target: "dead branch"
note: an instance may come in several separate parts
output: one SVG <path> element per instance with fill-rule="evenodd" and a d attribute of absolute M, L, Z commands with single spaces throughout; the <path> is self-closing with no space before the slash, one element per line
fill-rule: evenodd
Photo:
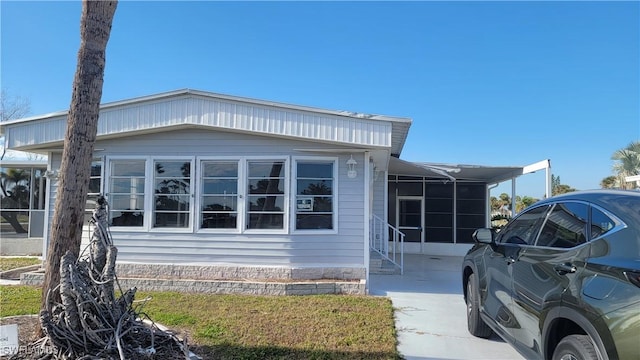
<path fill-rule="evenodd" d="M 19 353 L 11 357 L 12 360 L 32 359 L 43 360 L 73 360 L 114 359 L 126 360 L 151 359 L 189 359 L 188 345 L 169 332 L 160 330 L 152 321 L 150 325 L 142 321 L 146 316 L 139 305 L 134 308 L 135 288 L 122 292 L 115 272 L 117 249 L 113 244 L 108 228 L 106 202 L 102 197 L 91 219 L 93 230 L 88 254 L 82 254 L 78 260 L 70 251 L 61 258 L 60 283 L 53 291 L 58 291 L 62 302 L 58 303 L 50 300 L 57 297 L 47 294 L 47 307 L 40 312 L 40 321 L 45 337 L 31 344 L 28 348 L 34 350 L 26 353 Z M 116 286 L 122 294 L 116 298 Z"/>

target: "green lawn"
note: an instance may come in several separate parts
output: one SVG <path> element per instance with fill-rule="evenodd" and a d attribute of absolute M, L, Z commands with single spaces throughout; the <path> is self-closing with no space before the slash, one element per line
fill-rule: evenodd
<path fill-rule="evenodd" d="M 389 299 L 380 297 L 335 295 L 293 296 L 207 295 L 168 292 L 158 293 L 138 292 L 136 299 L 151 298 L 142 309 L 152 320 L 185 334 L 193 351 L 206 359 L 401 359 L 396 349 L 397 344 L 392 304 Z M 41 289 L 36 287 L 20 286 L 0 286 L 0 316 L 38 313 Z"/>
<path fill-rule="evenodd" d="M 6 271 L 12 269 L 18 268 L 31 265 L 41 264 L 41 260 L 37 258 L 31 257 L 0 257 L 0 271 Z"/>

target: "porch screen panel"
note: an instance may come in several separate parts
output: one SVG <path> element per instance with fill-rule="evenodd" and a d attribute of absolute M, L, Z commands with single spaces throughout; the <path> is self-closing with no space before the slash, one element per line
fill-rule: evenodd
<path fill-rule="evenodd" d="M 238 161 L 203 161 L 202 165 L 201 188 L 201 204 L 200 223 L 201 228 L 216 229 L 233 229 L 237 228 L 238 209 Z"/>
<path fill-rule="evenodd" d="M 109 222 L 111 226 L 134 227 L 142 227 L 144 222 L 145 206 L 145 160 L 111 160 L 110 165 L 109 192 Z"/>
<path fill-rule="evenodd" d="M 408 199 L 400 199 L 398 204 L 399 208 L 398 217 L 398 229 L 404 233 L 405 233 L 405 242 L 421 242 L 422 230 L 422 200 Z"/>
<path fill-rule="evenodd" d="M 5 167 L 0 167 L 0 215 L 1 213 L 0 230 L 0 234 L 22 234 L 35 237 L 41 237 L 44 211 L 44 193 L 45 187 L 44 168 L 35 168 L 27 167 L 23 168 Z M 33 230 L 35 224 L 39 229 L 35 234 Z M 33 221 L 34 216 L 39 220 Z M 29 234 L 30 229 L 33 231 Z M 42 224 L 36 224 L 38 222 Z"/>
<path fill-rule="evenodd" d="M 457 229 L 456 239 L 457 243 L 473 243 L 472 234 L 478 228 L 485 227 L 486 211 L 486 185 L 483 183 L 457 183 Z"/>
<path fill-rule="evenodd" d="M 285 161 L 247 161 L 248 176 L 247 193 L 248 208 L 247 213 L 247 229 L 284 229 L 285 203 Z"/>
<path fill-rule="evenodd" d="M 396 194 L 398 185 L 396 176 L 390 175 L 388 179 L 388 192 L 387 196 L 388 210 L 387 222 L 392 226 L 397 227 L 396 220 L 396 211 L 397 213 L 396 204 Z"/>
<path fill-rule="evenodd" d="M 154 227 L 162 227 L 185 228 L 189 227 L 191 196 L 191 162 L 183 160 L 155 160 L 154 165 Z"/>
<path fill-rule="evenodd" d="M 334 162 L 301 162 L 297 162 L 296 197 L 295 215 L 296 221 L 296 229 L 300 230 L 317 229 L 333 229 L 334 197 L 334 181 L 333 176 Z"/>
<path fill-rule="evenodd" d="M 426 242 L 449 243 L 453 243 L 453 218 L 454 190 L 453 183 L 431 182 L 425 184 L 425 233 Z"/>

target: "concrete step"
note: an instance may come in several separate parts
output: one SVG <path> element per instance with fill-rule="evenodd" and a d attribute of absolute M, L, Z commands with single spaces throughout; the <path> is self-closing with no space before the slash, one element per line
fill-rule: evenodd
<path fill-rule="evenodd" d="M 401 273 L 400 268 L 395 266 L 393 267 L 386 267 L 375 269 L 371 268 L 370 270 L 370 274 L 381 275 L 400 275 Z"/>
<path fill-rule="evenodd" d="M 400 268 L 391 262 L 387 260 L 382 258 L 378 253 L 373 253 L 370 257 L 370 266 L 369 270 L 370 274 L 387 275 L 398 275 L 401 273 Z"/>

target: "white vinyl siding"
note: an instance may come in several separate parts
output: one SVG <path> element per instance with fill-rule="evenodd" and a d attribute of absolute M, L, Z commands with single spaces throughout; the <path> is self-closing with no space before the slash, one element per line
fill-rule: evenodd
<path fill-rule="evenodd" d="M 110 161 L 144 160 L 146 164 L 146 182 L 153 185 L 153 159 L 193 159 L 192 175 L 193 208 L 191 222 L 193 229 L 151 228 L 152 205 L 151 198 L 153 191 L 146 190 L 145 227 L 140 228 L 111 226 L 112 236 L 119 251 L 118 260 L 122 262 L 170 264 L 237 264 L 251 266 L 325 266 L 364 267 L 365 238 L 364 207 L 364 194 L 367 188 L 367 177 L 364 172 L 364 158 L 362 153 L 353 152 L 354 159 L 358 162 L 357 168 L 358 176 L 354 179 L 347 178 L 345 165 L 351 154 L 347 148 L 332 157 L 336 161 L 334 205 L 336 209 L 333 230 L 296 231 L 292 223 L 293 196 L 285 195 L 285 225 L 283 230 L 247 229 L 242 220 L 238 222 L 238 229 L 222 229 L 200 228 L 200 210 L 206 196 L 199 181 L 207 178 L 202 170 L 203 162 L 238 162 L 238 199 L 238 216 L 242 219 L 246 213 L 248 175 L 246 167 L 247 161 L 287 161 L 286 169 L 291 169 L 294 159 L 329 161 L 326 151 L 320 153 L 304 151 L 305 148 L 318 149 L 337 149 L 335 144 L 312 143 L 282 138 L 251 135 L 234 132 L 206 131 L 199 129 L 183 129 L 170 132 L 162 132 L 103 140 L 96 143 L 97 155 L 106 159 L 104 183 L 107 188 L 109 180 L 108 170 Z M 57 182 L 51 182 L 50 216 L 53 215 L 53 203 Z M 55 154 L 52 167 L 59 168 L 59 155 Z M 286 185 L 294 182 L 290 174 L 286 172 Z M 108 193 L 111 206 L 111 190 L 105 189 Z M 288 187 L 285 194 L 292 194 Z"/>
<path fill-rule="evenodd" d="M 411 121 L 405 118 L 369 115 L 340 111 L 331 111 L 249 99 L 237 98 L 208 93 L 192 91 L 185 91 L 166 95 L 102 105 L 100 112 L 97 134 L 98 138 L 105 136 L 116 136 L 134 132 L 156 131 L 161 128 L 181 126 L 200 126 L 213 130 L 230 130 L 264 135 L 281 136 L 302 140 L 329 142 L 342 145 L 387 148 L 394 154 L 399 154 L 404 143 Z M 29 121 L 18 121 L 2 125 L 6 130 L 8 148 L 15 148 L 25 150 L 33 145 L 63 142 L 65 133 L 67 113 L 58 113 Z"/>
<path fill-rule="evenodd" d="M 387 171 L 372 171 L 372 175 L 374 180 L 371 185 L 372 189 L 371 190 L 372 197 L 371 201 L 372 205 L 372 213 L 378 216 L 382 219 L 387 219 L 386 214 L 387 204 L 387 199 L 382 195 L 387 193 Z"/>

